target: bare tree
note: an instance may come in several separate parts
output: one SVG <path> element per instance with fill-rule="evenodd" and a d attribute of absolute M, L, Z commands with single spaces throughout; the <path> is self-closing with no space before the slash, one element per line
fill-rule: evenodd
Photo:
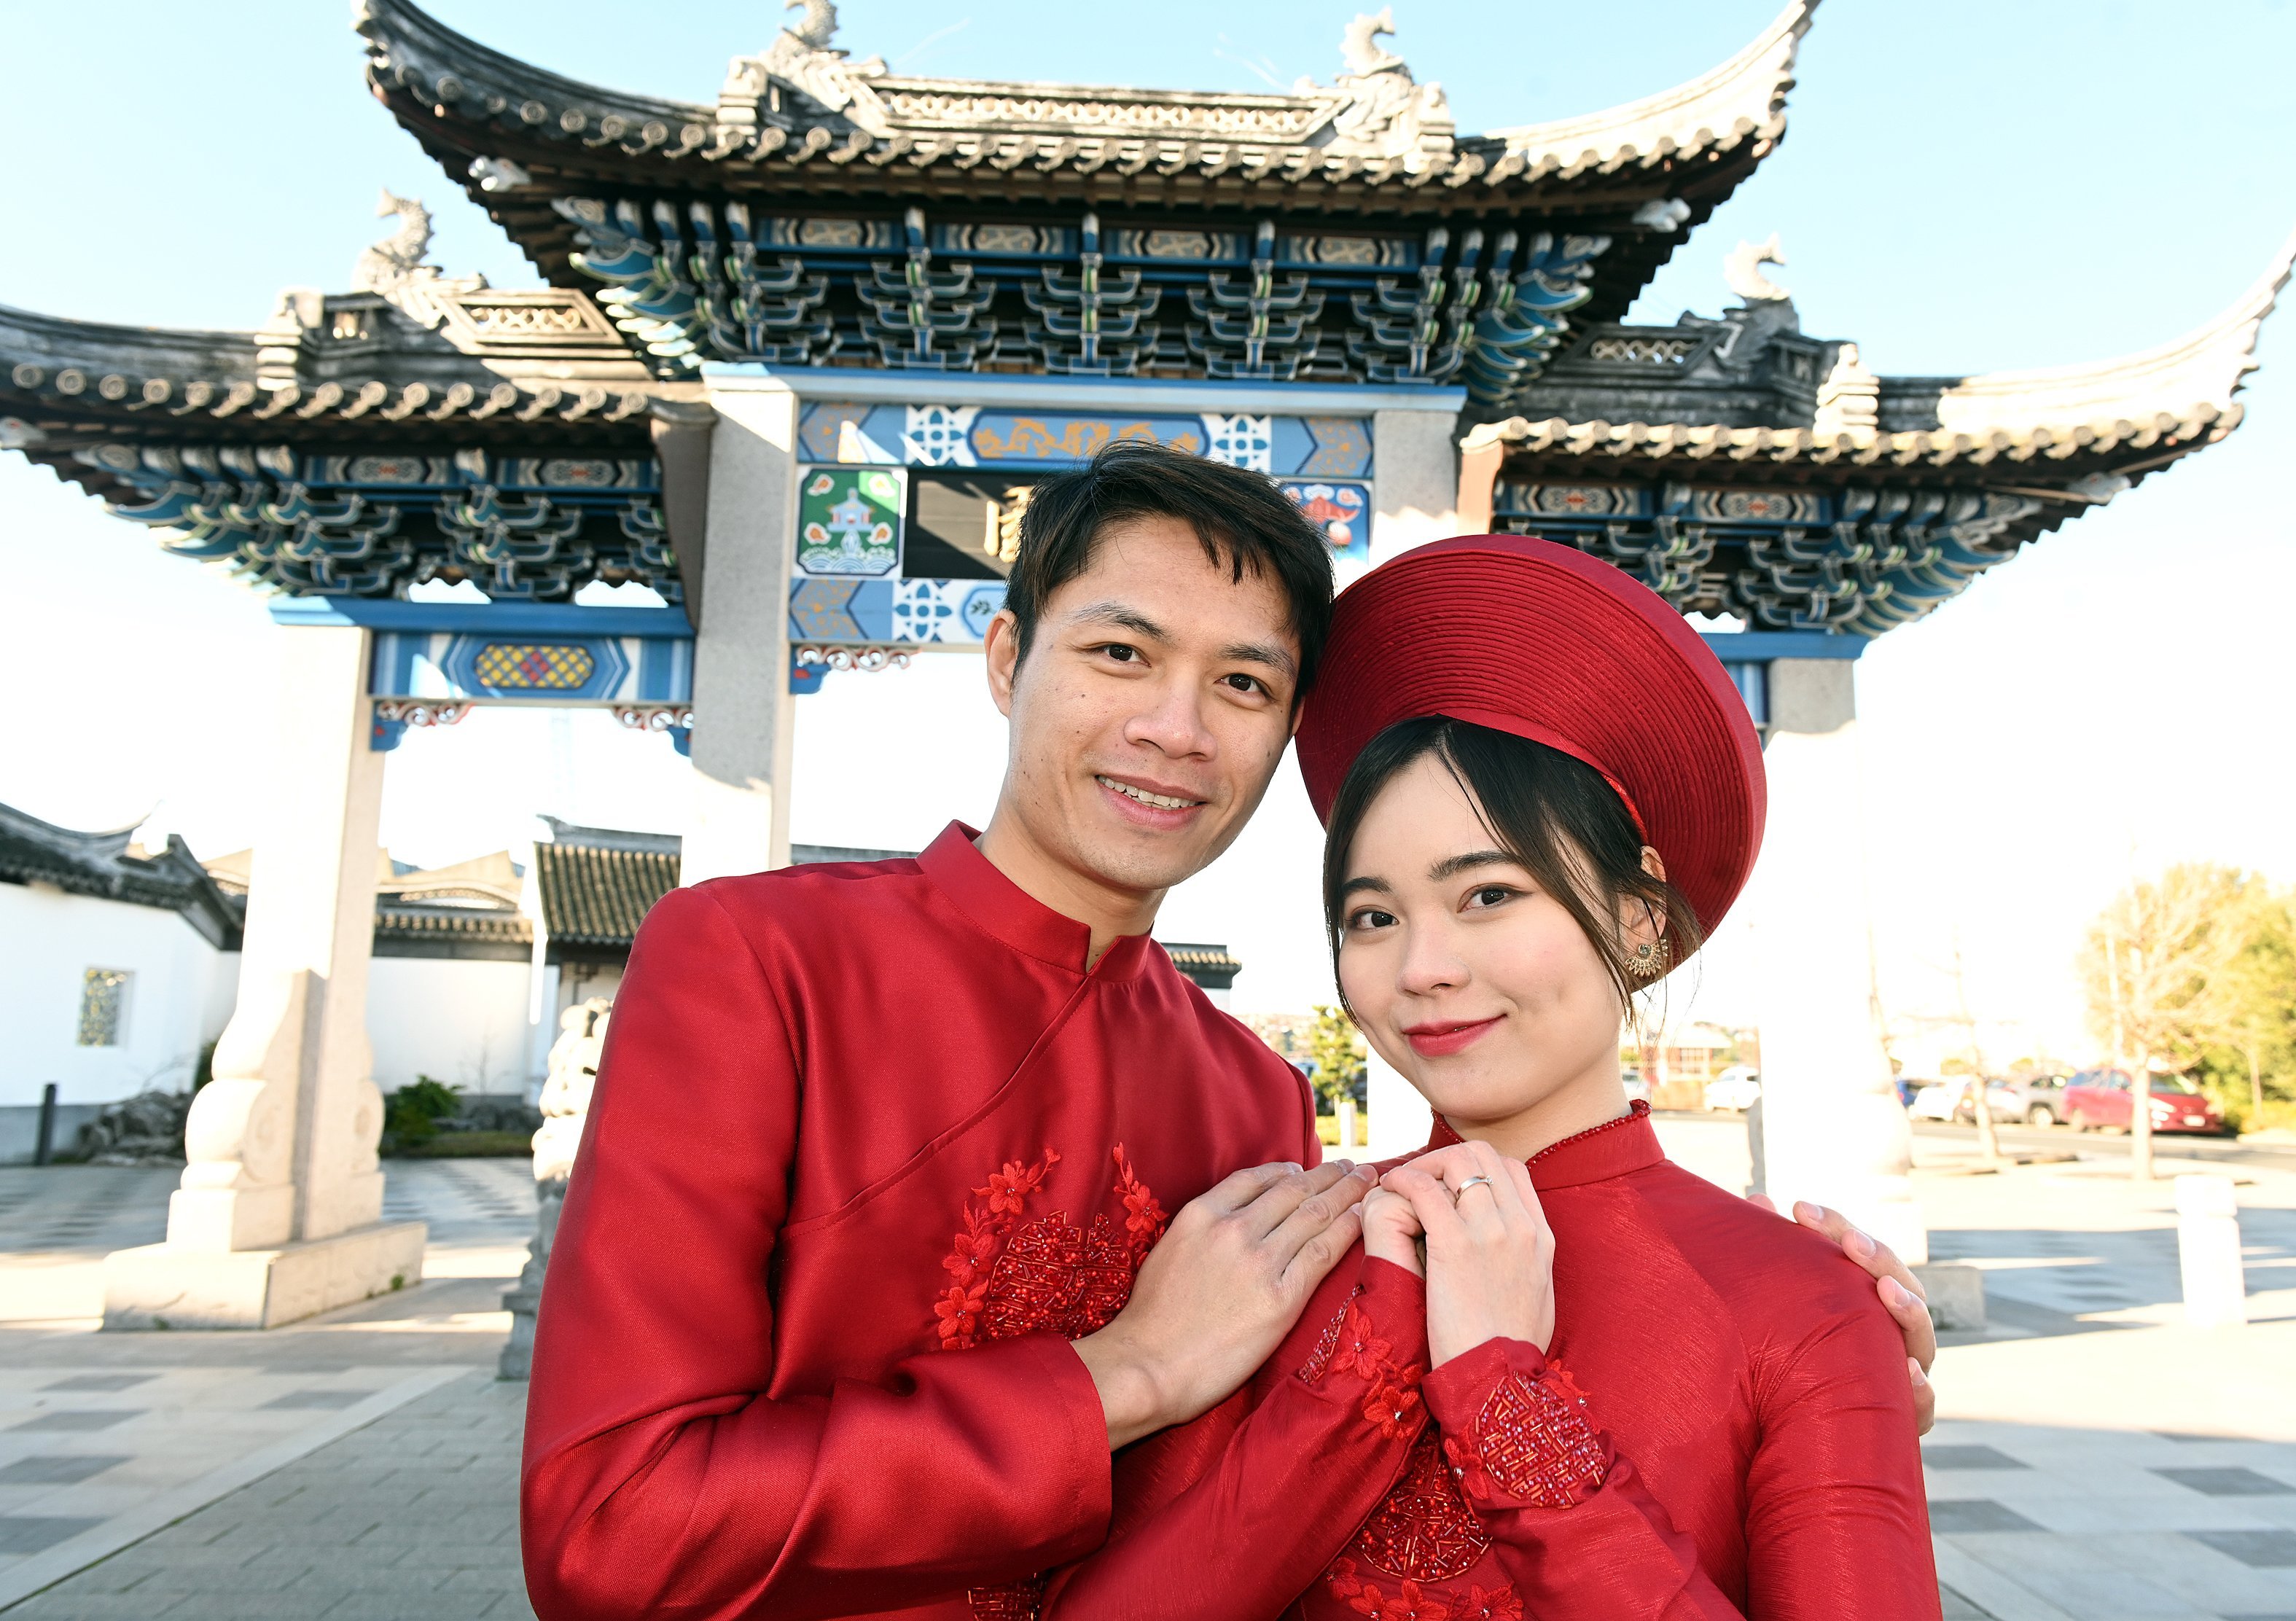
<path fill-rule="evenodd" d="M 1998 1137 L 1989 1102 L 1990 1077 L 1978 1035 L 1978 1023 L 1970 1008 L 1958 925 L 1954 929 L 1952 970 L 1956 998 L 1956 1023 L 1962 1032 L 1966 1059 L 1971 1069 L 1974 1122 L 1977 1127 L 1981 1163 L 1988 1168 L 1998 1168 L 2001 1163 Z"/>
<path fill-rule="evenodd" d="M 2131 1076 L 2132 1175 L 2140 1182 L 2152 1178 L 2151 1076 L 2156 1062 L 2184 1069 L 2198 1060 L 2202 1048 L 2216 1033 L 2211 982 L 2226 969 L 2242 940 L 2236 920 L 2242 886 L 2239 873 L 2218 866 L 2189 864 L 2169 867 L 2158 880 L 2136 882 L 2114 898 L 2088 930 L 2079 959 L 2093 1027 L 2112 1043 L 2115 1062 Z"/>

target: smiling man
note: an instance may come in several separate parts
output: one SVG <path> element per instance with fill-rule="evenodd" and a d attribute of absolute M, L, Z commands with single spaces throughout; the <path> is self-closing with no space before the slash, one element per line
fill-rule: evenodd
<path fill-rule="evenodd" d="M 1284 751 L 1330 621 L 1331 568 L 1323 537 L 1265 478 L 1152 446 L 1122 445 L 1038 489 L 986 654 L 991 693 L 1012 722 L 1007 775 L 986 831 L 951 824 L 918 859 L 803 868 L 713 881 L 666 897 L 636 942 L 552 1261 L 533 1369 L 521 1496 L 529 1591 L 541 1617 L 1028 1617 L 1038 1606 L 1038 1573 L 1090 1554 L 1109 1531 L 1112 1449 L 1210 1410 L 1253 1373 L 1357 1235 L 1364 1181 L 1317 1162 L 1311 1100 L 1300 1076 L 1182 978 L 1147 934 L 1164 894 L 1225 851 L 1260 800 Z"/>

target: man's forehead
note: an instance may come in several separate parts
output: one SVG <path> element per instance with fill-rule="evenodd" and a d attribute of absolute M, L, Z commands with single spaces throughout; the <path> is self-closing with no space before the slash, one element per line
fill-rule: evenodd
<path fill-rule="evenodd" d="M 1092 611 L 1103 603 L 1121 602 L 1145 612 L 1155 603 L 1155 618 L 1175 618 L 1190 625 L 1250 619 L 1292 638 L 1292 610 L 1282 582 L 1255 559 L 1215 538 L 1209 542 L 1183 519 L 1148 514 L 1111 522 L 1100 529 L 1083 569 L 1053 591 L 1046 609 L 1060 618 Z"/>

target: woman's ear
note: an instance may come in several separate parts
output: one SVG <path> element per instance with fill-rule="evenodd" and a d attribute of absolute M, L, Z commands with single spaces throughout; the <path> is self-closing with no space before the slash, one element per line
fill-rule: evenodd
<path fill-rule="evenodd" d="M 1640 863 L 1641 868 L 1647 875 L 1662 882 L 1666 881 L 1667 876 L 1664 862 L 1659 852 L 1653 847 L 1646 846 L 1642 847 Z"/>

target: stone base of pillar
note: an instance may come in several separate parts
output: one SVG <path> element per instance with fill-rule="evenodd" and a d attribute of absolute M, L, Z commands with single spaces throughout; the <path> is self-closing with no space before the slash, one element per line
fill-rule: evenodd
<path fill-rule="evenodd" d="M 1964 1263 L 1930 1263 L 1911 1267 L 1925 1294 L 1932 1319 L 1939 1330 L 1982 1330 L 1988 1325 L 1982 1270 Z"/>
<path fill-rule="evenodd" d="M 165 1242 L 112 1252 L 104 1262 L 104 1330 L 267 1329 L 420 1283 L 428 1228 L 421 1222 L 378 1224 L 272 1249 L 233 1251 L 186 1249 Z"/>

